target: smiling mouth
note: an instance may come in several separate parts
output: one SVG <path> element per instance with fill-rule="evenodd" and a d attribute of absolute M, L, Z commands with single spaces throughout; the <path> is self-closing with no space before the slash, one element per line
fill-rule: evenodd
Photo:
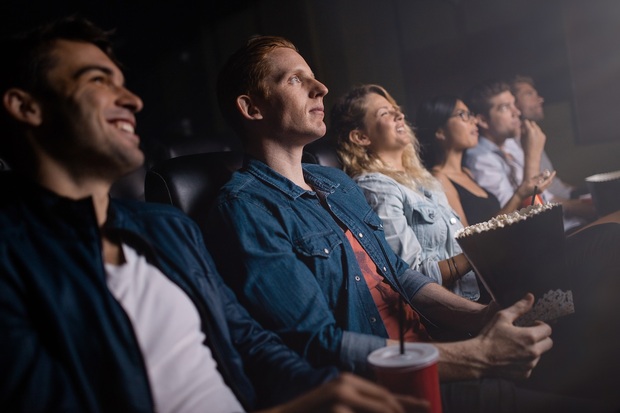
<path fill-rule="evenodd" d="M 397 127 L 396 129 L 397 133 L 403 133 L 405 132 L 405 128 L 401 126 L 402 127 Z"/>
<path fill-rule="evenodd" d="M 118 129 L 122 131 L 132 133 L 130 134 L 135 134 L 135 129 L 134 125 L 129 122 L 120 120 L 118 120 L 111 123 Z"/>

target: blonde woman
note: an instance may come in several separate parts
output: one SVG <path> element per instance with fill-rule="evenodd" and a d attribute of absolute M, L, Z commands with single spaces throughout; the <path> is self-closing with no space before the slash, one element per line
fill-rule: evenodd
<path fill-rule="evenodd" d="M 385 89 L 378 85 L 362 85 L 353 89 L 339 100 L 331 112 L 331 126 L 338 140 L 338 151 L 345 170 L 363 190 L 369 203 L 381 218 L 388 243 L 408 264 L 457 294 L 474 301 L 480 300 L 482 289 L 486 300 L 488 296 L 480 285 L 470 265 L 454 238 L 454 233 L 463 226 L 459 217 L 450 206 L 441 185 L 423 166 L 418 155 L 418 142 L 397 103 Z"/>

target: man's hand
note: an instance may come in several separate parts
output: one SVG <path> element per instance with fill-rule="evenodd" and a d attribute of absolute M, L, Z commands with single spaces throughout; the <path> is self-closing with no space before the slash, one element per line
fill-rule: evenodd
<path fill-rule="evenodd" d="M 534 296 L 528 293 L 525 297 L 510 307 L 497 312 L 488 324 L 474 340 L 478 341 L 480 352 L 483 356 L 483 361 L 486 365 L 486 376 L 497 376 L 512 379 L 521 379 L 529 377 L 532 371 L 537 364 L 542 354 L 549 350 L 552 346 L 551 333 L 551 327 L 547 324 L 539 321 L 532 327 L 517 327 L 513 325 L 514 321 L 531 309 L 534 302 Z"/>
<path fill-rule="evenodd" d="M 548 188 L 551 184 L 553 180 L 556 175 L 555 171 L 551 172 L 546 170 L 530 178 L 524 178 L 522 183 L 517 189 L 517 194 L 520 198 L 522 200 L 534 195 L 534 190 L 538 194 L 540 194 Z"/>
<path fill-rule="evenodd" d="M 575 199 L 555 199 L 554 197 L 553 201 L 561 203 L 563 208 L 566 215 L 579 217 L 585 219 L 589 221 L 593 220 L 597 217 L 597 213 L 594 205 L 591 200 Z"/>
<path fill-rule="evenodd" d="M 529 120 L 523 120 L 521 128 L 521 144 L 526 156 L 529 154 L 540 155 L 544 149 L 544 147 L 546 140 L 546 136 L 536 122 Z"/>
<path fill-rule="evenodd" d="M 525 120 L 522 122 L 521 135 L 521 145 L 524 151 L 523 182 L 539 174 L 540 172 L 540 163 L 546 139 L 545 135 L 540 128 L 535 122 L 529 120 Z"/>
<path fill-rule="evenodd" d="M 339 377 L 288 403 L 262 412 L 267 413 L 312 413 L 316 412 L 349 413 L 359 412 L 370 413 L 425 413 L 430 411 L 429 402 L 409 396 L 394 395 L 384 388 L 366 380 L 349 373 L 343 373 Z"/>

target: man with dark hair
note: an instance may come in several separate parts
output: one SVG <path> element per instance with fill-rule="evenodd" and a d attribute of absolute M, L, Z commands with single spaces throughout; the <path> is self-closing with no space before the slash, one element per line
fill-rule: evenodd
<path fill-rule="evenodd" d="M 503 207 L 517 195 L 523 181 L 534 180 L 539 193 L 551 183 L 555 173 L 548 171 L 541 173 L 540 166 L 541 154 L 544 148 L 545 136 L 535 122 L 520 119 L 521 112 L 515 107 L 515 100 L 507 83 L 495 81 L 480 84 L 472 88 L 465 96 L 465 103 L 477 116 L 479 135 L 479 141 L 477 146 L 466 151 L 463 160 L 464 164 L 472 173 L 478 184 L 495 196 Z M 506 149 L 516 136 L 520 136 L 524 152 L 523 162 L 519 165 Z M 526 194 L 527 198 L 535 194 Z M 518 197 L 523 199 L 523 193 Z"/>
<path fill-rule="evenodd" d="M 556 176 L 553 181 L 544 193 L 547 200 L 562 204 L 565 217 L 564 222 L 566 231 L 584 224 L 596 217 L 593 204 L 577 198 L 577 188 L 566 183 Z M 544 119 L 543 97 L 539 95 L 532 78 L 531 77 L 516 75 L 510 82 L 511 91 L 515 98 L 515 106 L 520 110 L 522 119 L 538 123 Z M 523 159 L 523 151 L 521 146 L 520 139 L 515 139 L 507 149 L 512 156 L 517 159 Z M 544 149 L 541 155 L 541 169 L 554 170 L 553 166 Z"/>
<path fill-rule="evenodd" d="M 67 18 L 2 43 L 1 86 L 3 126 L 11 125 L 11 132 L 1 134 L 2 155 L 8 155 L 14 171 L 2 173 L 3 194 L 0 205 L 0 329 L 5 333 L 0 343 L 0 404 L 5 412 L 235 412 L 282 403 L 270 412 L 361 411 L 386 412 L 425 411 L 426 405 L 410 397 L 395 397 L 384 389 L 352 375 L 338 375 L 334 368 L 315 369 L 249 316 L 217 274 L 196 224 L 174 207 L 110 199 L 109 188 L 119 178 L 139 167 L 144 159 L 135 130 L 135 114 L 142 109 L 142 101 L 124 86 L 124 76 L 111 55 L 105 33 L 83 19 Z"/>
<path fill-rule="evenodd" d="M 322 137 L 326 131 L 323 99 L 328 91 L 295 48 L 279 37 L 263 36 L 251 39 L 231 57 L 220 71 L 218 79 L 218 101 L 223 112 L 237 111 L 236 118 L 247 156 L 244 165 L 222 189 L 209 215 L 207 243 L 225 280 L 239 296 L 241 302 L 260 323 L 279 334 L 287 344 L 317 366 L 335 365 L 341 369 L 367 373 L 367 356 L 373 350 L 398 341 L 398 312 L 390 312 L 388 300 L 404 301 L 403 331 L 410 341 L 429 341 L 427 326 L 433 323 L 468 338 L 451 342 L 434 342 L 440 353 L 439 367 L 445 412 L 551 411 L 579 411 L 596 407 L 592 404 L 519 389 L 511 381 L 496 378 L 523 379 L 529 377 L 541 357 L 552 346 L 550 326 L 540 321 L 529 327 L 517 327 L 512 323 L 531 308 L 534 298 L 531 294 L 500 312 L 494 305 L 486 307 L 453 294 L 427 277 L 409 268 L 392 250 L 385 239 L 381 221 L 368 204 L 361 190 L 342 170 L 301 163 L 304 146 Z M 384 295 L 371 293 L 370 283 L 384 287 L 374 287 Z"/>

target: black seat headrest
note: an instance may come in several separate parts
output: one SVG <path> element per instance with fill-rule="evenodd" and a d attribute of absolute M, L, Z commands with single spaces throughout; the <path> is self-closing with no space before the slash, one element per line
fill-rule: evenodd
<path fill-rule="evenodd" d="M 147 172 L 145 180 L 145 201 L 150 202 L 158 202 L 176 206 L 192 218 L 204 229 L 209 210 L 216 197 L 219 190 L 230 178 L 233 172 L 240 168 L 243 162 L 243 153 L 236 151 L 224 151 L 186 155 L 166 160 L 156 165 Z"/>
<path fill-rule="evenodd" d="M 302 162 L 306 163 L 310 163 L 333 167 L 340 169 L 342 169 L 342 164 L 338 155 L 334 144 L 324 139 L 320 139 L 305 146 L 303 151 Z"/>

